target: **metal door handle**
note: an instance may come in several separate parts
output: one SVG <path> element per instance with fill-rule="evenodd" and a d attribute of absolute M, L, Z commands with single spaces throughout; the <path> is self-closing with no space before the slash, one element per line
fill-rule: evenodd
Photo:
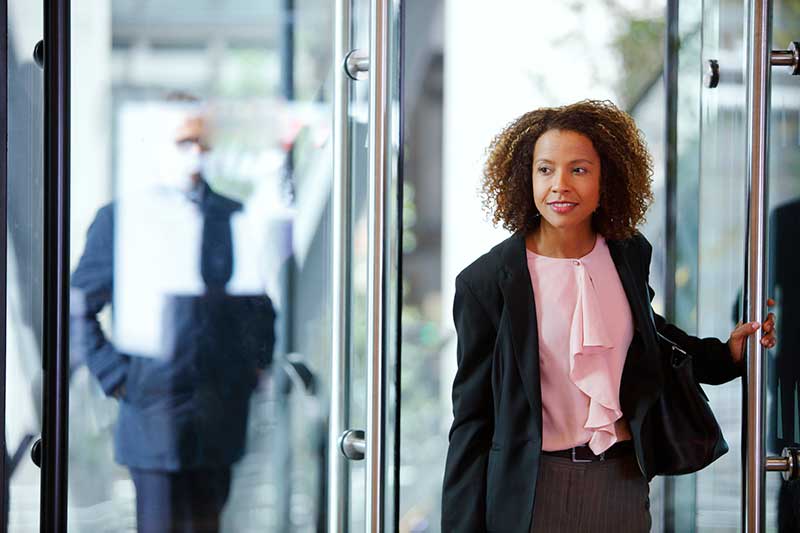
<path fill-rule="evenodd" d="M 781 472 L 785 481 L 795 480 L 800 479 L 800 448 L 783 448 L 781 457 L 766 457 L 766 471 L 774 471 Z"/>
<path fill-rule="evenodd" d="M 800 41 L 791 41 L 785 50 L 772 50 L 770 53 L 770 66 L 787 66 L 792 76 L 800 74 Z M 706 68 L 703 83 L 706 88 L 716 88 L 720 80 L 720 66 L 718 60 L 711 59 L 706 62 Z"/>
<path fill-rule="evenodd" d="M 33 57 L 36 65 L 43 69 L 44 67 L 44 43 L 42 39 L 34 46 Z"/>
<path fill-rule="evenodd" d="M 358 49 L 353 49 L 345 57 L 343 65 L 344 70 L 350 79 L 356 81 L 360 81 L 366 79 L 369 71 L 370 63 L 368 54 L 362 50 Z"/>
<path fill-rule="evenodd" d="M 334 56 L 337 61 L 342 61 L 341 68 L 334 68 L 333 111 L 333 178 L 331 192 L 331 336 L 330 409 L 327 440 L 328 468 L 327 514 L 328 518 L 328 531 L 347 531 L 349 491 L 349 469 L 346 461 L 337 449 L 341 450 L 341 440 L 350 424 L 349 410 L 350 398 L 350 373 L 349 352 L 350 310 L 348 294 L 351 276 L 351 206 L 352 182 L 350 158 L 351 154 L 351 145 L 348 109 L 351 93 L 350 86 L 351 82 L 346 71 L 348 51 L 352 49 L 350 38 L 352 21 L 350 0 L 336 0 L 334 7 L 335 32 L 334 37 Z"/>
<path fill-rule="evenodd" d="M 367 223 L 368 230 L 367 323 L 367 414 L 366 433 L 369 439 L 366 445 L 366 532 L 377 533 L 383 531 L 386 511 L 386 481 L 383 474 L 386 441 L 384 437 L 386 422 L 386 384 L 385 353 L 386 341 L 384 329 L 386 324 L 385 305 L 387 271 L 389 267 L 389 251 L 386 245 L 386 224 L 388 220 L 389 196 L 387 187 L 391 148 L 390 122 L 391 112 L 390 100 L 389 32 L 390 2 L 386 0 L 371 0 L 370 4 L 369 93 L 369 171 Z"/>
<path fill-rule="evenodd" d="M 44 3 L 43 49 L 44 73 L 44 168 L 43 272 L 42 355 L 43 377 L 41 438 L 47 445 L 41 447 L 41 531 L 66 531 L 68 527 L 68 455 L 69 353 L 70 219 L 70 55 L 70 0 L 52 0 Z"/>
<path fill-rule="evenodd" d="M 706 88 L 715 88 L 718 86 L 720 78 L 720 69 L 718 60 L 714 59 L 709 59 L 706 64 L 706 70 L 703 83 Z"/>
<path fill-rule="evenodd" d="M 365 433 L 363 430 L 355 430 L 351 429 L 345 431 L 341 436 L 339 440 L 339 448 L 341 452 L 347 459 L 354 460 L 364 460 L 366 448 Z"/>
<path fill-rule="evenodd" d="M 31 460 L 37 467 L 41 468 L 42 462 L 42 441 L 39 437 L 34 443 L 30 451 Z"/>
<path fill-rule="evenodd" d="M 788 45 L 787 50 L 772 50 L 770 56 L 771 66 L 788 66 L 792 75 L 800 75 L 800 42 L 796 41 L 793 41 Z"/>

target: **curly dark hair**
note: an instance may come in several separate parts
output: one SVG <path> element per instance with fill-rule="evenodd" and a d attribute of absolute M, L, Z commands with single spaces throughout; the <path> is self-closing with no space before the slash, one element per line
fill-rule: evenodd
<path fill-rule="evenodd" d="M 585 100 L 561 107 L 537 109 L 524 114 L 511 123 L 495 137 L 489 147 L 482 188 L 483 205 L 492 215 L 493 224 L 502 223 L 503 227 L 513 232 L 520 231 L 529 232 L 536 228 L 540 220 L 533 198 L 532 180 L 534 147 L 541 135 L 550 130 L 564 130 L 577 132 L 589 138 L 600 158 L 601 166 L 600 200 L 599 206 L 592 219 L 593 229 L 609 239 L 623 239 L 635 235 L 637 226 L 644 221 L 646 212 L 653 199 L 651 188 L 652 180 L 652 158 L 648 151 L 642 134 L 630 116 L 609 101 Z"/>

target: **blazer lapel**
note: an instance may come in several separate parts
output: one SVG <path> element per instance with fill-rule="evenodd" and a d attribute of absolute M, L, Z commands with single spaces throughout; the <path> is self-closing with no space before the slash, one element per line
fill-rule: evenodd
<path fill-rule="evenodd" d="M 652 321 L 650 313 L 650 304 L 647 283 L 640 269 L 632 268 L 630 253 L 632 253 L 630 241 L 607 240 L 608 247 L 626 294 L 634 320 L 635 332 L 641 342 L 634 340 L 625 360 L 620 391 L 620 399 L 629 418 L 634 417 L 640 422 L 644 414 L 660 393 L 663 383 L 658 345 L 655 333 L 655 325 Z"/>
<path fill-rule="evenodd" d="M 541 428 L 541 394 L 539 364 L 538 327 L 534 296 L 527 264 L 524 234 L 518 231 L 510 239 L 509 244 L 504 250 L 499 282 L 506 306 L 506 314 L 511 332 L 513 351 L 520 373 L 525 393 L 532 410 Z"/>
<path fill-rule="evenodd" d="M 612 258 L 626 294 L 631 310 L 633 316 L 635 329 L 644 336 L 649 332 L 649 315 L 647 309 L 649 305 L 649 295 L 646 294 L 645 280 L 638 281 L 641 276 L 637 276 L 632 270 L 627 257 L 626 250 L 627 246 L 624 241 L 614 240 L 606 240 Z"/>

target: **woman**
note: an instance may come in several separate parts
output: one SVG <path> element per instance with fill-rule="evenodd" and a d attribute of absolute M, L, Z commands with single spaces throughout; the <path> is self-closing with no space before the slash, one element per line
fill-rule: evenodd
<path fill-rule="evenodd" d="M 442 530 L 446 532 L 600 532 L 637 532 L 650 530 L 648 452 L 655 446 L 641 426 L 648 407 L 659 397 L 661 381 L 656 329 L 692 355 L 695 374 L 702 383 L 725 383 L 743 374 L 744 341 L 760 327 L 757 322 L 737 325 L 727 342 L 690 336 L 655 314 L 655 330 L 649 315 L 653 293 L 648 284 L 651 245 L 637 230 L 651 201 L 651 157 L 633 120 L 609 102 L 585 101 L 568 106 L 535 110 L 519 117 L 493 140 L 485 170 L 484 203 L 513 235 L 471 264 L 456 279 L 454 319 L 458 337 L 458 369 L 453 386 L 454 416 L 444 478 Z M 775 346 L 774 316 L 771 312 L 763 324 L 763 346 Z"/>

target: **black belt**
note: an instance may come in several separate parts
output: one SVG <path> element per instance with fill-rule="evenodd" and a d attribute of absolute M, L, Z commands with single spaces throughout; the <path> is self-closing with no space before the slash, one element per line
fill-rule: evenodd
<path fill-rule="evenodd" d="M 631 440 L 618 442 L 605 451 L 598 455 L 594 454 L 591 450 L 588 445 L 583 445 L 564 450 L 550 451 L 542 451 L 542 454 L 552 456 L 570 458 L 574 462 L 595 462 L 622 457 L 630 456 L 635 451 Z"/>

